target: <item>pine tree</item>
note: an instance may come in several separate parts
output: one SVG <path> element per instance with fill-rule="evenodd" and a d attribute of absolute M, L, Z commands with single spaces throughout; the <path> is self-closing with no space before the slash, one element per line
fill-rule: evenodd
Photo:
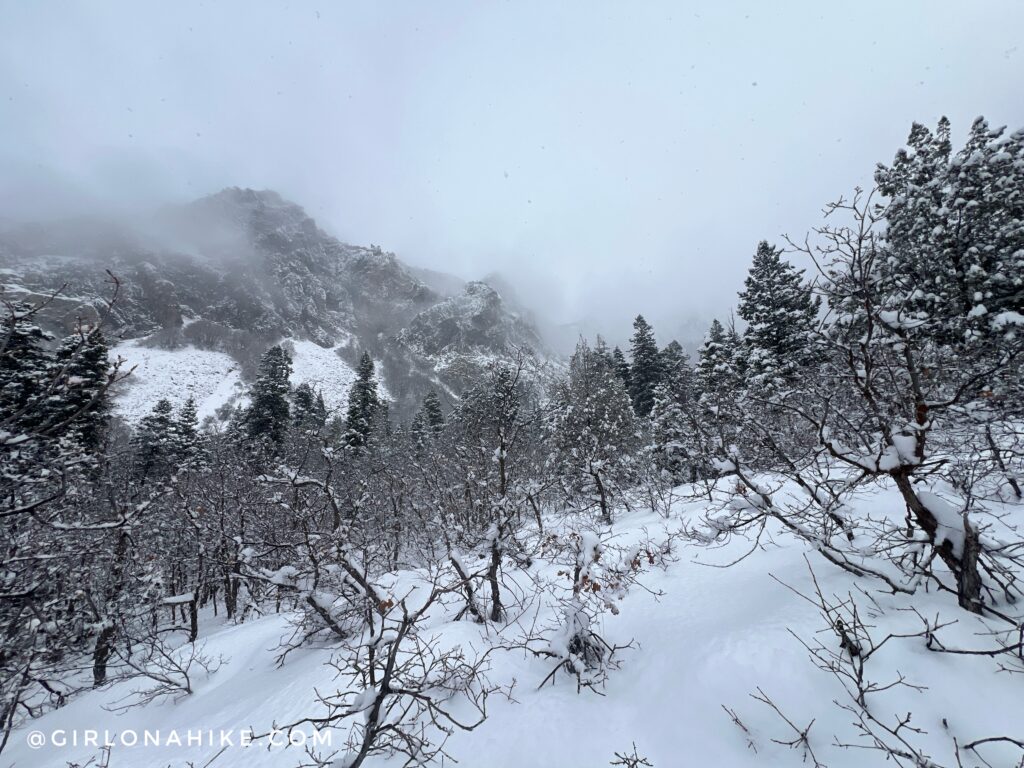
<path fill-rule="evenodd" d="M 435 432 L 440 431 L 445 426 L 445 419 L 440 400 L 437 394 L 433 391 L 429 391 L 424 397 L 422 405 L 422 410 L 424 414 L 425 425 Z"/>
<path fill-rule="evenodd" d="M 315 389 L 307 382 L 302 382 L 296 388 L 292 396 L 293 414 L 293 421 L 295 426 L 302 431 L 310 431 L 315 432 L 321 430 L 327 423 L 327 409 L 321 392 Z"/>
<path fill-rule="evenodd" d="M 190 396 L 179 410 L 173 420 L 174 430 L 174 443 L 172 450 L 175 461 L 182 464 L 196 466 L 202 465 L 208 457 L 207 450 L 199 430 L 197 403 L 194 398 Z"/>
<path fill-rule="evenodd" d="M 52 424 L 68 423 L 68 431 L 72 433 L 76 442 L 88 451 L 93 452 L 99 448 L 109 422 L 110 404 L 106 389 L 110 367 L 108 346 L 101 330 L 95 327 L 64 339 L 58 348 L 53 362 L 55 390 L 46 403 L 47 421 Z"/>
<path fill-rule="evenodd" d="M 268 349 L 261 359 L 258 377 L 251 390 L 251 403 L 244 413 L 243 420 L 245 430 L 250 439 L 264 439 L 279 445 L 285 440 L 290 418 L 290 409 L 289 398 L 291 367 L 291 356 L 281 345 L 274 345 Z"/>
<path fill-rule="evenodd" d="M 739 383 L 740 377 L 736 367 L 739 356 L 737 352 L 738 341 L 734 332 L 728 332 L 717 319 L 713 320 L 700 352 L 697 370 L 698 379 L 701 392 L 707 395 L 715 395 L 722 392 L 727 393 L 733 392 Z"/>
<path fill-rule="evenodd" d="M 559 386 L 550 426 L 554 450 L 553 461 L 560 474 L 564 476 L 568 487 L 596 499 L 603 520 L 610 523 L 613 497 L 629 478 L 631 456 L 639 444 L 639 428 L 628 394 L 607 358 L 581 341 L 571 359 L 568 379 Z"/>
<path fill-rule="evenodd" d="M 964 148 L 953 156 L 949 121 L 942 117 L 934 134 L 921 124 L 913 124 L 906 149 L 899 151 L 891 167 L 879 165 L 875 176 L 880 192 L 890 199 L 886 212 L 886 256 L 879 269 L 890 299 L 881 320 L 900 332 L 929 336 L 946 343 L 969 341 L 1013 330 L 1007 319 L 1024 312 L 1024 198 L 1024 130 L 1004 138 L 1002 129 L 992 130 L 983 118 L 976 119 Z"/>
<path fill-rule="evenodd" d="M 663 382 L 681 376 L 687 376 L 692 372 L 689 357 L 678 341 L 672 340 L 660 353 L 660 364 Z"/>
<path fill-rule="evenodd" d="M 674 482 L 695 481 L 697 477 L 696 443 L 690 416 L 694 409 L 697 395 L 694 371 L 688 356 L 677 341 L 672 341 L 662 352 L 663 379 L 655 391 L 654 405 L 651 413 L 653 454 L 658 467 L 670 476 Z"/>
<path fill-rule="evenodd" d="M 384 405 L 380 398 L 377 387 L 374 362 L 368 352 L 364 352 L 356 369 L 357 378 L 350 391 L 346 421 L 346 441 L 353 449 L 365 445 L 371 434 L 384 415 Z"/>
<path fill-rule="evenodd" d="M 409 433 L 414 447 L 418 456 L 421 456 L 427 445 L 432 435 L 426 424 L 426 418 L 422 408 L 417 411 L 410 424 Z"/>
<path fill-rule="evenodd" d="M 803 272 L 781 258 L 781 250 L 761 240 L 745 283 L 745 290 L 739 294 L 739 314 L 748 324 L 742 343 L 746 368 L 743 372 L 753 387 L 780 387 L 792 380 L 799 370 L 813 359 L 812 337 L 820 303 L 812 298 L 810 286 L 803 282 Z"/>
<path fill-rule="evenodd" d="M 45 395 L 51 373 L 51 361 L 44 345 L 52 339 L 51 335 L 41 329 L 32 318 L 32 307 L 23 303 L 12 304 L 0 328 L 0 344 L 2 351 L 0 358 L 0 418 L 5 424 L 5 428 L 29 429 L 40 426 L 46 419 L 45 409 L 29 407 Z"/>
<path fill-rule="evenodd" d="M 687 437 L 690 432 L 687 421 L 687 413 L 683 404 L 677 401 L 667 384 L 662 382 L 655 390 L 655 399 L 651 414 L 652 452 L 656 466 L 676 484 L 685 480 L 694 481 L 693 462 L 689 460 L 689 453 L 687 449 Z"/>
<path fill-rule="evenodd" d="M 662 378 L 661 359 L 652 328 L 640 314 L 633 322 L 634 332 L 631 342 L 631 354 L 632 360 L 628 385 L 634 409 L 638 416 L 648 416 L 653 406 L 655 389 Z"/>
<path fill-rule="evenodd" d="M 184 444 L 194 443 L 199 438 L 198 425 L 197 405 L 194 397 L 190 396 L 182 406 L 178 413 L 176 420 L 176 425 L 178 436 Z"/>
<path fill-rule="evenodd" d="M 696 373 L 696 387 L 700 393 L 695 413 L 699 415 L 701 427 L 711 444 L 705 448 L 719 454 L 731 454 L 737 441 L 737 428 L 743 379 L 742 370 L 743 352 L 740 338 L 733 327 L 727 331 L 717 319 L 712 322 L 700 352 Z"/>
<path fill-rule="evenodd" d="M 410 426 L 410 433 L 418 451 L 422 451 L 427 445 L 432 440 L 442 431 L 445 425 L 445 419 L 438 396 L 435 392 L 431 391 L 424 396 L 421 406 L 416 413 Z"/>
<path fill-rule="evenodd" d="M 631 371 L 629 363 L 620 348 L 617 345 L 613 350 L 612 354 L 614 369 L 616 374 L 628 390 L 630 385 Z"/>
<path fill-rule="evenodd" d="M 140 420 L 132 440 L 137 470 L 141 480 L 163 478 L 174 472 L 177 453 L 181 448 L 171 401 L 162 398 L 154 406 L 151 412 Z"/>

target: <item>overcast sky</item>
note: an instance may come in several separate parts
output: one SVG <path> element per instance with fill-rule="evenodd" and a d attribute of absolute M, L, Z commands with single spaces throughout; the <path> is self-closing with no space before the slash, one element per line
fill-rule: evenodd
<path fill-rule="evenodd" d="M 890 160 L 915 120 L 931 123 L 946 113 L 959 139 L 978 113 L 1014 128 L 1024 126 L 1024 2 L 661 2 L 364 2 L 36 2 L 0 0 L 0 218 L 26 218 L 190 199 L 230 185 L 273 188 L 302 205 L 329 231 L 350 242 L 379 244 L 409 262 L 473 277 L 498 269 L 526 292 L 528 300 L 561 320 L 587 319 L 606 333 L 643 310 L 665 341 L 688 316 L 728 313 L 758 239 L 801 233 L 818 221 L 821 204 L 870 180 L 874 162 Z"/>

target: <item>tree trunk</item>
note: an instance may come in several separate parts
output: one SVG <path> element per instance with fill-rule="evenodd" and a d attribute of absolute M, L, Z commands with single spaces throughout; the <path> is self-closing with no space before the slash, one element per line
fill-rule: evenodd
<path fill-rule="evenodd" d="M 595 472 L 591 471 L 599 496 L 599 501 L 601 512 L 601 518 L 603 523 L 607 525 L 612 525 L 612 518 L 609 504 L 605 487 L 601 479 L 599 471 Z"/>
<path fill-rule="evenodd" d="M 98 635 L 93 655 L 93 672 L 94 686 L 97 687 L 105 683 L 107 676 L 107 664 L 113 650 L 113 644 L 116 632 L 116 625 L 109 613 L 115 609 L 123 591 L 125 576 L 125 563 L 128 557 L 129 533 L 122 529 L 113 556 L 111 575 L 111 585 L 105 601 L 105 616 L 99 617 L 104 623 L 103 628 Z"/>
<path fill-rule="evenodd" d="M 1022 498 L 1022 491 L 1018 482 L 1008 471 L 1003 460 L 1002 455 L 993 437 L 990 426 L 986 426 L 986 438 L 994 459 L 998 467 L 1004 476 L 1014 492 L 1018 500 Z"/>
<path fill-rule="evenodd" d="M 491 621 L 496 621 L 500 620 L 502 613 L 502 607 L 498 574 L 501 558 L 501 550 L 498 543 L 498 539 L 500 535 L 500 530 L 491 544 L 491 559 L 487 574 L 487 579 L 490 586 L 492 601 L 490 616 Z"/>
<path fill-rule="evenodd" d="M 195 643 L 198 636 L 198 611 L 197 594 L 193 593 L 193 598 L 188 604 L 190 629 L 189 634 L 189 643 Z"/>
<path fill-rule="evenodd" d="M 475 592 L 471 580 L 456 557 L 449 553 L 449 559 L 458 576 L 462 580 L 467 602 L 467 610 L 478 623 L 483 623 L 484 619 L 480 612 L 476 602 Z"/>
<path fill-rule="evenodd" d="M 937 545 L 938 522 L 933 513 L 928 509 L 915 492 L 908 472 L 904 468 L 891 474 L 915 522 L 926 534 L 937 554 L 953 573 L 956 579 L 959 606 L 972 613 L 981 613 L 983 609 L 981 594 L 982 581 L 978 568 L 978 560 L 980 553 L 980 544 L 977 531 L 965 520 L 964 525 L 965 531 L 963 552 L 958 556 L 955 552 L 951 541 L 947 539 Z"/>

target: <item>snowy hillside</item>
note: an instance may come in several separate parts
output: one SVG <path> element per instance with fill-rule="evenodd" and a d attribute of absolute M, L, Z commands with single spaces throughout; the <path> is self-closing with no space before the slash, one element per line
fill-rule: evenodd
<path fill-rule="evenodd" d="M 111 350 L 111 360 L 123 358 L 122 371 L 131 370 L 131 375 L 118 384 L 114 402 L 114 412 L 133 423 L 148 414 L 156 400 L 167 399 L 177 408 L 190 397 L 196 399 L 199 421 L 215 414 L 218 409 L 226 404 L 239 402 L 245 397 L 246 387 L 240 376 L 239 367 L 229 355 L 219 352 L 186 347 L 169 350 L 144 346 L 138 339 L 121 343 Z M 307 340 L 291 340 L 286 343 L 292 355 L 292 382 L 295 386 L 307 382 L 322 394 L 328 410 L 335 414 L 343 414 L 355 375 L 354 371 L 337 353 L 336 348 L 326 348 Z M 379 383 L 382 396 L 387 397 L 386 389 Z"/>
<path fill-rule="evenodd" d="M 336 348 L 325 348 L 313 342 L 304 340 L 296 340 L 288 342 L 292 356 L 292 380 L 294 384 L 308 383 L 323 395 L 324 401 L 329 411 L 336 414 L 343 413 L 348 401 L 348 393 L 355 379 L 355 371 L 338 356 Z"/>
<path fill-rule="evenodd" d="M 494 626 L 454 620 L 454 607 L 437 605 L 423 631 L 443 645 L 477 653 L 491 646 L 487 679 L 512 695 L 491 694 L 486 721 L 471 733 L 456 730 L 444 748 L 459 765 L 492 768 L 587 768 L 608 765 L 616 753 L 638 753 L 659 768 L 815 764 L 852 768 L 884 762 L 878 753 L 864 750 L 871 742 L 852 725 L 848 697 L 835 677 L 814 667 L 802 643 L 838 649 L 814 602 L 798 595 L 815 596 L 811 567 L 824 596 L 854 597 L 869 620 L 876 643 L 890 633 L 916 633 L 921 625 L 906 596 L 894 596 L 832 567 L 803 544 L 777 529 L 774 540 L 728 568 L 721 567 L 749 552 L 749 542 L 737 538 L 725 548 L 707 548 L 675 538 L 663 567 L 645 563 L 640 580 L 596 627 L 610 644 L 623 646 L 604 685 L 578 693 L 575 678 L 562 672 L 542 686 L 553 667 L 551 660 L 506 647 L 529 628 L 555 618 L 550 605 L 530 605 Z M 26 744 L 28 729 L 45 733 L 106 728 L 113 734 L 199 730 L 263 732 L 320 712 L 315 695 L 334 691 L 330 643 L 294 651 L 279 665 L 282 643 L 294 632 L 293 615 L 269 613 L 234 626 L 206 613 L 201 621 L 201 653 L 224 660 L 213 674 L 196 676 L 193 694 L 113 714 L 111 708 L 130 700 L 139 683 L 123 683 L 88 693 L 14 733 L 6 765 L 59 768 L 100 754 L 90 746 L 30 750 Z M 869 694 L 873 713 L 886 723 L 913 712 L 911 741 L 948 766 L 955 737 L 961 744 L 992 734 L 1019 732 L 1022 713 L 1018 678 L 992 673 L 984 660 L 951 667 L 949 657 L 929 651 L 924 638 L 892 639 L 868 667 L 870 679 L 882 686 L 903 678 L 906 684 Z M 266 738 L 247 747 L 113 746 L 110 766 L 215 765 L 219 767 L 298 766 L 305 756 L 301 746 L 268 748 Z M 668 518 L 644 510 L 626 514 L 612 528 L 593 531 L 605 547 L 646 548 L 698 523 L 708 502 L 676 501 Z M 987 622 L 957 611 L 944 595 L 920 594 L 913 603 L 923 616 L 960 621 L 946 638 L 976 646 Z M 510 573 L 512 592 L 523 595 L 535 584 L 564 584 L 566 575 L 558 563 L 540 558 L 527 568 Z M 422 574 L 403 572 L 379 585 L 392 598 L 422 599 Z M 890 488 L 858 498 L 858 515 L 899 508 L 900 500 Z M 990 765 L 1011 765 L 1013 747 L 996 743 L 983 749 Z M 548 520 L 550 537 L 588 528 L 581 520 Z M 809 726 L 807 751 L 782 714 L 802 730 Z M 328 753 L 342 749 L 344 730 L 336 730 Z M 375 766 L 405 765 L 398 758 L 368 761 Z M 777 712 L 751 695 L 764 696 L 779 708 Z"/>
<path fill-rule="evenodd" d="M 201 420 L 215 415 L 216 409 L 244 395 L 244 388 L 237 363 L 226 353 L 186 347 L 170 350 L 142 346 L 138 341 L 126 341 L 112 348 L 110 355 L 112 360 L 123 359 L 121 370 L 131 374 L 118 384 L 114 400 L 114 412 L 130 422 L 136 422 L 151 411 L 157 400 L 166 399 L 177 407 L 191 397 L 195 399 L 197 406 L 197 417 Z"/>

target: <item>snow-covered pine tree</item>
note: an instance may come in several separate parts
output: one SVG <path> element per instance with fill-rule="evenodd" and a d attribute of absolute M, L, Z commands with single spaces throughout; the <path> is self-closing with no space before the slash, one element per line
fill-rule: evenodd
<path fill-rule="evenodd" d="M 293 417 L 293 424 L 300 430 L 304 432 L 315 432 L 323 428 L 327 421 L 327 409 L 321 393 L 313 388 L 308 382 L 302 382 L 295 389 L 292 395 Z"/>
<path fill-rule="evenodd" d="M 195 399 L 190 396 L 178 411 L 173 420 L 174 428 L 174 443 L 172 450 L 176 461 L 184 465 L 198 466 L 205 462 L 208 458 L 207 446 L 199 430 L 198 411 Z"/>
<path fill-rule="evenodd" d="M 739 382 L 739 374 L 736 368 L 737 353 L 735 349 L 736 338 L 726 330 L 718 319 L 713 319 L 699 353 L 697 372 L 701 393 L 717 399 L 719 393 L 728 393 L 735 390 Z"/>
<path fill-rule="evenodd" d="M 138 474 L 141 480 L 160 479 L 173 473 L 178 452 L 181 447 L 174 416 L 172 403 L 166 399 L 161 399 L 154 406 L 151 412 L 141 419 L 133 436 L 132 443 Z"/>
<path fill-rule="evenodd" d="M 653 406 L 655 389 L 662 379 L 661 359 L 652 327 L 647 322 L 642 315 L 638 315 L 633 323 L 634 331 L 631 341 L 631 361 L 629 384 L 629 391 L 636 414 L 640 416 L 648 416 Z"/>
<path fill-rule="evenodd" d="M 733 328 L 727 330 L 716 318 L 711 325 L 700 352 L 696 373 L 696 386 L 700 393 L 698 406 L 695 410 L 699 426 L 710 443 L 706 448 L 718 456 L 733 452 L 736 440 L 737 408 L 741 396 L 742 378 L 740 367 L 742 360 L 742 350 L 739 337 Z"/>
<path fill-rule="evenodd" d="M 898 151 L 892 166 L 879 165 L 875 176 L 879 189 L 889 200 L 885 210 L 887 257 L 880 266 L 890 297 L 883 319 L 902 332 L 927 335 L 947 341 L 980 339 L 1013 326 L 1009 321 L 1024 314 L 1024 194 L 1024 129 L 1005 137 L 1003 129 L 991 130 L 983 117 L 975 120 L 964 148 L 952 156 L 949 121 L 942 117 L 934 134 L 923 125 L 913 124 L 906 149 Z"/>
<path fill-rule="evenodd" d="M 363 352 L 356 370 L 357 377 L 350 390 L 346 420 L 346 442 L 350 447 L 357 448 L 365 445 L 375 427 L 384 414 L 384 405 L 378 392 L 373 359 L 368 352 Z"/>
<path fill-rule="evenodd" d="M 243 420 L 245 431 L 250 439 L 266 440 L 279 445 L 285 440 L 290 420 L 290 377 L 292 369 L 292 362 L 289 352 L 280 345 L 274 345 L 265 352 L 260 363 L 258 377 L 251 390 L 251 403 L 244 413 Z"/>
<path fill-rule="evenodd" d="M 598 353 L 581 340 L 570 362 L 568 377 L 558 388 L 550 424 L 554 464 L 573 505 L 589 499 L 596 503 L 603 521 L 611 523 L 614 498 L 628 481 L 631 459 L 640 442 L 640 430 L 627 392 L 605 356 Z"/>
<path fill-rule="evenodd" d="M 445 422 L 445 418 L 439 397 L 432 389 L 424 396 L 421 409 L 424 415 L 424 422 L 427 427 L 435 432 L 443 429 Z"/>
<path fill-rule="evenodd" d="M 662 350 L 663 380 L 655 390 L 654 403 L 651 414 L 652 432 L 652 451 L 657 468 L 674 483 L 697 480 L 697 459 L 695 455 L 694 429 L 690 419 L 696 395 L 693 369 L 688 357 L 678 342 L 673 341 Z"/>
<path fill-rule="evenodd" d="M 615 372 L 628 391 L 629 386 L 631 369 L 628 361 L 620 348 L 617 346 L 613 349 L 612 354 Z"/>
<path fill-rule="evenodd" d="M 46 410 L 31 407 L 34 402 L 43 397 L 50 382 L 51 368 L 51 359 L 45 348 L 46 343 L 52 339 L 51 335 L 41 329 L 34 320 L 32 306 L 22 303 L 13 303 L 5 315 L 0 332 L 0 396 L 0 417 L 7 431 L 30 429 L 39 426 L 46 418 Z"/>
<path fill-rule="evenodd" d="M 439 398 L 434 391 L 430 391 L 425 396 L 410 425 L 410 434 L 417 451 L 422 451 L 443 429 L 445 425 L 445 419 Z"/>
<path fill-rule="evenodd" d="M 614 358 L 612 350 L 602 336 L 598 334 L 595 339 L 593 349 L 593 353 L 601 356 L 606 362 L 610 366 L 614 368 Z"/>
<path fill-rule="evenodd" d="M 810 362 L 814 354 L 812 337 L 820 303 L 812 297 L 810 286 L 803 281 L 803 272 L 781 258 L 782 251 L 765 241 L 760 241 L 742 291 L 739 296 L 738 314 L 748 323 L 743 338 L 743 347 L 747 367 L 746 376 L 748 387 L 778 389 L 792 379 L 802 367 Z"/>
<path fill-rule="evenodd" d="M 83 328 L 80 332 L 65 338 L 57 349 L 52 366 L 55 371 L 50 375 L 55 383 L 55 389 L 47 399 L 46 416 L 48 423 L 57 424 L 68 422 L 67 428 L 77 443 L 90 452 L 97 450 L 103 439 L 109 420 L 110 406 L 107 388 L 110 366 L 108 345 L 100 328 Z"/>

